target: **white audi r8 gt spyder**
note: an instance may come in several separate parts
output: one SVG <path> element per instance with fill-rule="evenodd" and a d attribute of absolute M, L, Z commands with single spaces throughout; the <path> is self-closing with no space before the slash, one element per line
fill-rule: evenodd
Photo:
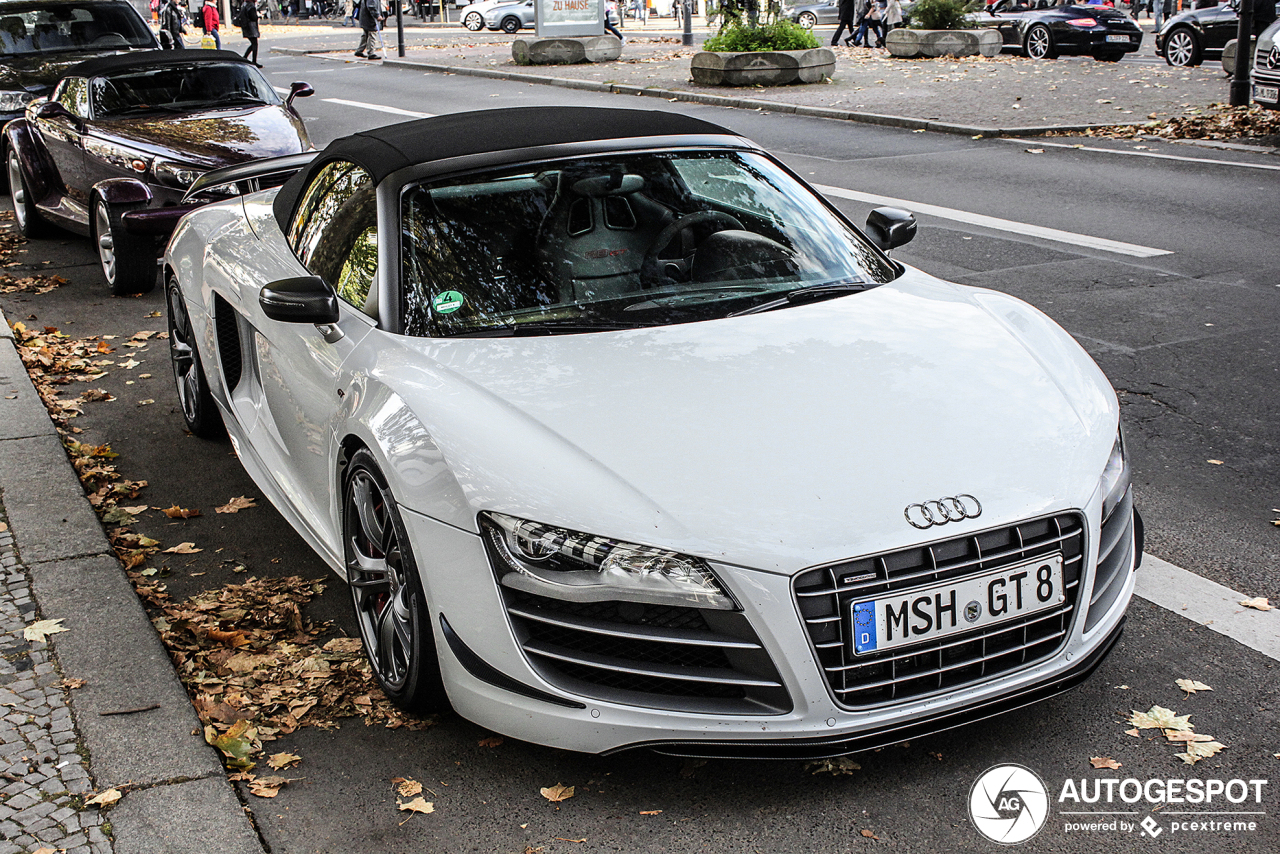
<path fill-rule="evenodd" d="M 348 582 L 365 649 L 382 689 L 407 710 L 452 709 L 491 730 L 539 744 L 599 754 L 642 746 L 677 755 L 834 757 L 987 718 L 1069 689 L 1093 671 L 1119 638 L 1142 546 L 1115 395 L 1101 371 L 1068 334 L 1035 308 L 999 292 L 948 284 L 888 257 L 917 227 L 908 212 L 877 208 L 861 230 L 763 149 L 724 128 L 674 112 L 551 107 L 454 114 L 376 129 L 334 141 L 282 186 L 205 206 L 182 219 L 163 258 L 173 366 L 186 426 L 205 437 L 226 429 L 247 471 L 320 556 Z"/>

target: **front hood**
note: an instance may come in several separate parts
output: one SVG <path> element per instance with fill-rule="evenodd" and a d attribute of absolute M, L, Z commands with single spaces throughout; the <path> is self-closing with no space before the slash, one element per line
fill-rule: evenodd
<path fill-rule="evenodd" d="M 122 52 L 118 50 L 104 51 L 103 50 L 7 55 L 0 64 L 0 88 L 12 90 L 23 89 L 38 95 L 48 94 L 69 67 L 100 56 L 110 55 Z"/>
<path fill-rule="evenodd" d="M 407 340 L 431 368 L 397 390 L 416 407 L 475 511 L 485 509 L 776 572 L 791 573 L 808 566 L 981 529 L 1067 507 L 1083 507 L 1092 495 L 1114 440 L 1118 416 L 1115 395 L 1099 369 L 1069 336 L 1035 309 L 1000 293 L 962 288 L 910 270 L 894 284 L 827 302 L 732 319 L 622 332 L 518 339 Z M 964 493 L 979 497 L 982 517 L 923 533 L 909 526 L 903 516 L 907 504 Z"/>
<path fill-rule="evenodd" d="M 145 153 L 208 169 L 259 159 L 299 153 L 311 147 L 301 120 L 283 107 L 272 106 L 214 110 L 176 115 L 167 114 L 106 120 L 95 123 L 94 134 Z"/>

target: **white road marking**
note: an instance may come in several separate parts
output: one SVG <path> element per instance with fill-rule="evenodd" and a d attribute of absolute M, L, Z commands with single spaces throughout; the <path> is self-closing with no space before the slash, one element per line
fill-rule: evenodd
<path fill-rule="evenodd" d="M 1130 256 L 1144 258 L 1173 254 L 1172 251 L 1116 241 L 1092 235 L 1075 233 L 958 210 L 824 185 L 814 184 L 815 189 L 823 194 L 865 203 L 903 208 L 918 214 L 938 217 L 1002 231 Z"/>
<path fill-rule="evenodd" d="M 1033 142 L 1035 147 L 1045 147 L 1062 148 L 1093 152 L 1123 155 L 1186 162 L 1198 164 L 1209 164 L 1274 171 L 1280 171 L 1280 165 L 1275 165 L 1229 161 L 1207 158 L 1199 158 L 1165 154 L 1115 149 L 1078 144 L 1056 143 L 1045 141 L 1037 138 Z M 1001 138 L 1001 141 L 1026 145 L 1030 141 L 1026 139 Z"/>
<path fill-rule="evenodd" d="M 1135 594 L 1157 605 L 1238 642 L 1275 660 L 1280 660 L 1280 609 L 1265 612 L 1241 606 L 1241 600 L 1253 597 L 1235 591 L 1144 552 L 1142 564 L 1136 573 Z"/>
<path fill-rule="evenodd" d="M 325 102 L 360 108 L 415 118 L 426 118 L 435 116 L 435 114 L 407 110 L 395 107 L 361 102 L 337 98 L 323 98 Z"/>

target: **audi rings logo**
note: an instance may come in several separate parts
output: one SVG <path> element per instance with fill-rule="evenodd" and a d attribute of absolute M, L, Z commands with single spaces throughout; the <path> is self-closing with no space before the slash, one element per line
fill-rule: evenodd
<path fill-rule="evenodd" d="M 994 766 L 985 772 L 975 781 L 969 796 L 969 814 L 975 828 L 984 836 L 994 842 L 1007 845 L 1025 842 L 1041 830 L 1048 818 L 1049 800 L 1046 786 L 1037 774 L 1024 766 L 1008 764 Z"/>
<path fill-rule="evenodd" d="M 972 519 L 981 515 L 982 507 L 977 498 L 969 494 L 960 495 L 908 505 L 903 512 L 908 523 L 919 529 L 926 529 L 933 526 L 940 526 L 950 522 L 957 522 L 967 518 Z"/>
<path fill-rule="evenodd" d="M 1270 69 L 1275 69 L 1280 66 L 1280 45 L 1276 45 L 1272 47 L 1266 59 L 1266 66 Z"/>

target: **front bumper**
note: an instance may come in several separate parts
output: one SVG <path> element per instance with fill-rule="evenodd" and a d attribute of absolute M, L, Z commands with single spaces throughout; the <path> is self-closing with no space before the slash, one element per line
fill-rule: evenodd
<path fill-rule="evenodd" d="M 750 713 L 691 710 L 674 703 L 639 704 L 573 692 L 542 676 L 523 650 L 479 537 L 405 509 L 403 515 L 418 553 L 431 555 L 432 569 L 422 580 L 431 609 L 445 684 L 455 709 L 470 721 L 521 740 L 576 751 L 605 754 L 642 746 L 677 755 L 727 757 L 817 758 L 846 754 L 977 721 L 1037 702 L 1075 686 L 1091 673 L 1116 643 L 1133 589 L 1133 572 L 1142 544 L 1138 517 L 1126 535 L 1123 573 L 1099 601 L 1098 613 L 1086 621 L 1083 612 L 1072 619 L 1070 634 L 1052 655 L 986 681 L 916 698 L 865 708 L 851 708 L 837 704 L 797 611 L 792 577 L 715 564 L 716 575 L 742 606 L 760 645 L 766 650 L 791 703 Z M 1089 603 L 1098 556 L 1101 507 L 1096 505 L 1083 514 L 1088 531 L 1087 572 L 1079 593 Z"/>

